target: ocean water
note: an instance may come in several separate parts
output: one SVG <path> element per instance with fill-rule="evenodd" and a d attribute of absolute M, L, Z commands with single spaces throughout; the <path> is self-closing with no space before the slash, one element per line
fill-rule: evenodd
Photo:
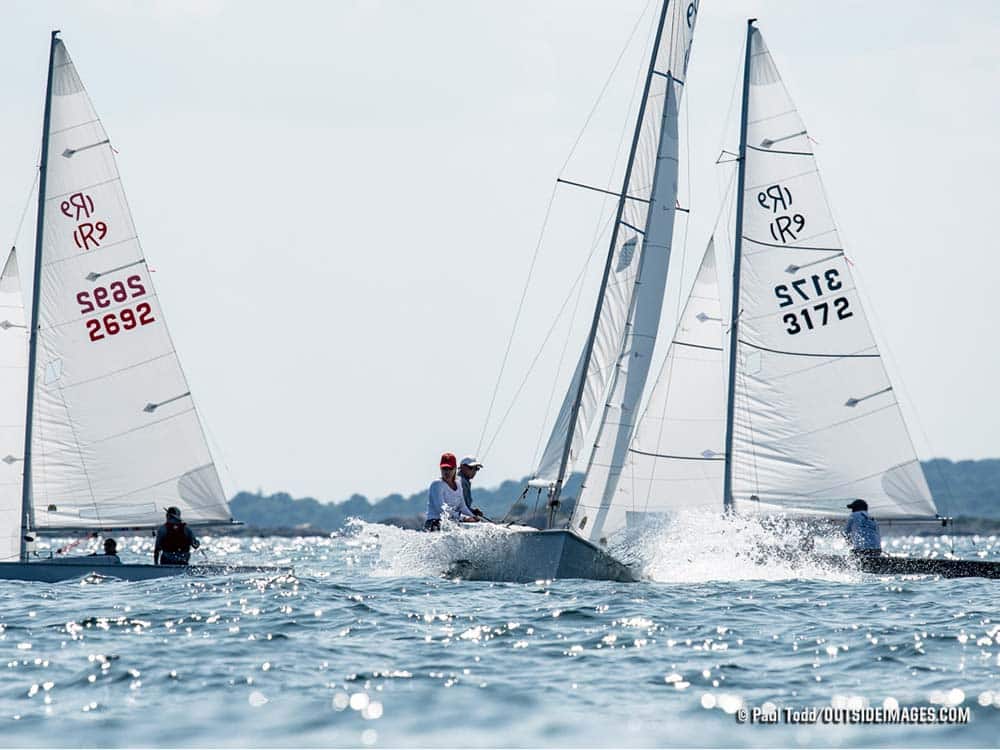
<path fill-rule="evenodd" d="M 97 578 L 57 584 L 0 581 L 0 730 L 4 746 L 511 746 L 996 746 L 1000 735 L 1000 581 L 881 577 L 827 572 L 787 560 L 775 551 L 797 544 L 797 529 L 715 519 L 688 519 L 642 541 L 649 581 L 634 584 L 582 581 L 544 581 L 522 584 L 459 581 L 441 576 L 454 555 L 502 555 L 502 532 L 430 535 L 359 523 L 346 533 L 326 538 L 206 538 L 213 561 L 292 563 L 293 577 L 187 577 L 132 583 Z M 897 537 L 886 546 L 908 554 L 1000 558 L 998 538 Z M 909 717 L 935 723 L 848 723 L 853 710 L 897 707 L 914 710 Z M 151 559 L 150 538 L 124 538 L 126 562 Z M 750 721 L 762 707 L 773 724 Z"/>

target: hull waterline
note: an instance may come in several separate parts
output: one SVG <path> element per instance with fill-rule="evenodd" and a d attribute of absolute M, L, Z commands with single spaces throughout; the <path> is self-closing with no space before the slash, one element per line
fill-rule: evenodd
<path fill-rule="evenodd" d="M 542 531 L 526 531 L 509 534 L 502 539 L 507 546 L 500 562 L 493 561 L 488 564 L 470 560 L 455 560 L 447 573 L 449 576 L 478 581 L 523 582 L 549 579 L 583 579 L 633 582 L 638 580 L 637 574 L 596 545 L 567 530 L 555 529 Z"/>
<path fill-rule="evenodd" d="M 840 556 L 824 556 L 819 559 L 830 567 L 851 570 L 859 570 L 866 573 L 885 575 L 935 575 L 947 578 L 957 578 L 972 577 L 994 579 L 1000 579 L 1000 561 L 948 559 L 911 558 L 890 555 L 881 555 L 868 557 Z"/>
<path fill-rule="evenodd" d="M 292 567 L 226 565 L 222 564 L 196 564 L 185 566 L 139 564 L 98 564 L 83 562 L 40 562 L 25 563 L 0 563 L 0 580 L 14 580 L 40 582 L 58 582 L 79 579 L 94 575 L 128 581 L 139 581 L 184 575 L 193 576 L 212 576 L 250 574 L 267 575 L 283 575 L 292 573 Z"/>

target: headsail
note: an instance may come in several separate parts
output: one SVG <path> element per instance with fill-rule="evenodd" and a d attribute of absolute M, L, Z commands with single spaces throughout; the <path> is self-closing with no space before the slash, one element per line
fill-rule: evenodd
<path fill-rule="evenodd" d="M 585 438 L 613 381 L 619 380 L 629 399 L 638 391 L 633 408 L 637 408 L 649 364 L 646 338 L 658 325 L 676 205 L 677 171 L 677 107 L 687 65 L 697 12 L 697 2 L 673 0 L 664 11 L 658 47 L 654 50 L 648 86 L 628 174 L 624 187 L 624 198 L 615 232 L 612 266 L 589 361 L 583 393 L 570 444 L 570 466 L 577 462 L 583 451 Z M 557 479 L 588 350 L 584 348 L 535 477 L 548 481 Z M 615 372 L 632 359 L 637 360 L 635 373 L 624 376 Z M 604 414 L 600 429 L 612 421 Z M 644 292 L 647 278 L 652 289 Z M 635 283 L 641 272 L 643 285 Z M 630 327 L 639 334 L 628 335 Z"/>
<path fill-rule="evenodd" d="M 40 260 L 41 272 L 35 377 L 31 459 L 34 520 L 36 529 L 141 527 L 161 523 L 164 506 L 178 506 L 189 523 L 229 521 L 230 516 L 223 490 L 164 320 L 122 187 L 110 142 L 61 39 L 54 39 L 51 102 Z"/>
<path fill-rule="evenodd" d="M 0 274 L 0 561 L 10 561 L 18 559 L 20 548 L 25 402 L 27 364 L 27 330 L 21 286 L 19 280 L 16 253 L 12 248 Z"/>
<path fill-rule="evenodd" d="M 843 515 L 847 498 L 864 497 L 879 518 L 934 517 L 935 506 L 866 315 L 828 205 L 807 131 L 782 81 L 758 29 L 750 33 L 751 44 L 745 164 L 742 270 L 740 285 L 732 460 L 733 506 L 740 513 L 775 512 L 786 514 Z"/>
<path fill-rule="evenodd" d="M 600 536 L 600 529 L 587 529 L 584 507 L 603 509 L 586 511 L 591 520 L 602 519 L 614 502 L 638 417 L 658 333 L 672 246 L 677 203 L 679 155 L 678 112 L 694 30 L 696 5 L 675 2 L 672 7 L 666 33 L 654 70 L 655 87 L 650 92 L 651 102 L 643 126 L 643 142 L 628 193 L 649 200 L 648 204 L 629 205 L 634 214 L 635 225 L 644 228 L 633 302 L 611 380 L 610 390 L 592 449 L 579 504 L 580 510 L 574 513 L 573 526 L 586 534 Z"/>
<path fill-rule="evenodd" d="M 574 529 L 592 541 L 607 538 L 624 527 L 639 525 L 644 519 L 671 511 L 696 509 L 717 512 L 722 509 L 722 482 L 724 466 L 725 392 L 722 318 L 714 249 L 710 241 L 661 369 L 636 428 L 612 502 L 606 505 L 590 506 L 578 503 Z"/>

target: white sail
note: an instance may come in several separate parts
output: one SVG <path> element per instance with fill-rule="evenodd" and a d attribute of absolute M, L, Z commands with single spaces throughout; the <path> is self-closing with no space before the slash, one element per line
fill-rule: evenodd
<path fill-rule="evenodd" d="M 744 204 L 742 269 L 740 289 L 733 453 L 733 503 L 740 513 L 770 512 L 843 516 L 848 499 L 863 497 L 879 518 L 935 516 L 935 507 L 870 327 L 829 208 L 806 129 L 780 77 L 758 29 L 752 35 Z"/>
<path fill-rule="evenodd" d="M 637 424 L 612 501 L 608 504 L 578 505 L 576 530 L 592 541 L 606 539 L 625 527 L 636 527 L 646 520 L 672 511 L 699 509 L 717 512 L 722 509 L 725 425 L 725 380 L 722 319 L 714 249 L 710 241 L 647 404 Z"/>
<path fill-rule="evenodd" d="M 141 527 L 161 523 L 165 506 L 178 506 L 189 523 L 228 521 L 230 517 L 223 491 L 160 307 L 128 207 L 109 140 L 62 41 L 55 41 L 42 245 L 39 317 L 32 442 L 33 516 L 36 529 Z"/>
<path fill-rule="evenodd" d="M 671 6 L 662 44 L 655 64 L 649 104 L 642 126 L 642 144 L 628 192 L 649 200 L 649 204 L 628 203 L 636 225 L 644 228 L 633 304 L 626 323 L 626 332 L 611 377 L 611 385 L 592 449 L 579 504 L 580 510 L 574 514 L 574 527 L 591 536 L 602 536 L 602 527 L 587 528 L 584 507 L 601 507 L 599 512 L 587 511 L 591 520 L 602 521 L 616 497 L 640 409 L 659 328 L 673 238 L 677 199 L 679 156 L 678 114 L 697 12 L 693 5 L 675 1 Z"/>
<path fill-rule="evenodd" d="M 627 197 L 617 229 L 615 253 L 587 375 L 570 449 L 570 468 L 580 459 L 586 437 L 610 387 L 615 388 L 614 399 L 627 410 L 637 408 L 645 382 L 660 315 L 676 205 L 677 177 L 677 108 L 689 56 L 698 3 L 673 1 L 665 11 L 662 33 L 653 63 L 653 70 L 629 180 L 625 188 Z M 558 476 L 574 402 L 578 392 L 586 348 L 579 361 L 535 477 L 550 482 Z M 620 421 L 615 414 L 603 413 L 599 430 Z M 621 363 L 635 361 L 633 373 Z M 631 423 L 621 429 L 631 435 Z M 623 456 L 627 440 L 619 446 Z M 636 283 L 641 272 L 642 284 Z"/>
<path fill-rule="evenodd" d="M 27 329 L 21 287 L 19 281 L 16 254 L 12 248 L 0 274 L 0 561 L 18 560 L 20 544 L 25 405 L 27 370 Z"/>

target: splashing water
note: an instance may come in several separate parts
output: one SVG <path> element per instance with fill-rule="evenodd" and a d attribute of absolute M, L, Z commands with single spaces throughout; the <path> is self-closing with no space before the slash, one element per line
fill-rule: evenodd
<path fill-rule="evenodd" d="M 404 529 L 352 519 L 347 524 L 349 538 L 367 552 L 373 575 L 385 577 L 418 576 L 461 576 L 461 565 L 471 565 L 483 570 L 502 571 L 511 552 L 510 541 L 528 527 L 510 527 L 489 523 L 465 524 L 443 520 L 441 532 L 429 533 Z"/>
<path fill-rule="evenodd" d="M 837 531 L 803 521 L 688 512 L 670 516 L 657 525 L 612 541 L 608 551 L 617 558 L 642 571 L 644 579 L 660 582 L 693 583 L 708 581 L 811 579 L 834 581 L 855 581 L 858 575 L 842 570 L 833 570 L 816 559 L 813 552 L 842 550 L 845 544 Z"/>

